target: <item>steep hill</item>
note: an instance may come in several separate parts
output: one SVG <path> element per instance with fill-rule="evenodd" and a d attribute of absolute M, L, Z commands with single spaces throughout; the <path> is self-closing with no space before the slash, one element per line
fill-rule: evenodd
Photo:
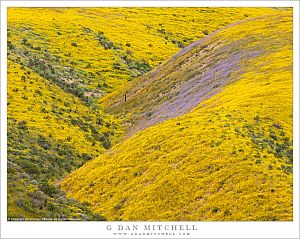
<path fill-rule="evenodd" d="M 153 71 L 108 95 L 100 99 L 100 103 L 107 109 L 107 112 L 115 115 L 119 118 L 123 118 L 128 130 L 127 135 L 131 135 L 138 131 L 166 120 L 186 113 L 196 106 L 204 100 L 221 91 L 224 86 L 240 79 L 243 74 L 254 69 L 247 67 L 252 59 L 262 55 L 271 53 L 278 50 L 276 47 L 270 46 L 268 41 L 261 41 L 262 35 L 255 35 L 249 31 L 241 31 L 240 26 L 234 27 L 241 22 L 237 22 L 215 32 L 209 35 L 185 48 L 175 55 L 165 63 Z M 273 38 L 275 30 L 264 24 L 252 26 L 254 19 L 242 21 L 244 26 L 255 31 L 265 31 L 266 37 Z M 286 32 L 282 31 L 275 34 L 280 40 L 285 38 L 284 33 Z M 257 17 L 256 22 L 264 21 L 265 17 Z M 274 17 L 270 17 L 270 22 L 273 18 Z"/>
<path fill-rule="evenodd" d="M 130 80 L 147 72 L 154 68 L 174 54 L 181 48 L 224 26 L 245 18 L 268 14 L 273 14 L 283 10 L 266 8 L 144 8 L 9 8 L 8 13 L 8 45 L 11 52 L 9 58 L 32 69 L 45 78 L 84 100 L 100 97 Z"/>
<path fill-rule="evenodd" d="M 8 204 L 8 218 L 15 218 L 29 217 L 37 218 L 41 217 L 48 218 L 81 218 L 78 213 L 70 213 L 79 209 L 75 207 L 71 210 L 71 202 L 67 202 L 60 190 L 53 183 L 80 166 L 88 160 L 103 153 L 114 141 L 122 131 L 118 121 L 110 116 L 103 114 L 99 107 L 85 105 L 76 97 L 65 92 L 54 84 L 43 78 L 30 69 L 8 60 Z M 67 211 L 64 204 L 70 204 Z"/>
<path fill-rule="evenodd" d="M 163 66 L 137 81 L 120 93 L 106 98 L 115 99 L 113 103 L 102 102 L 106 105 L 111 105 L 110 111 L 123 117 L 139 129 L 143 129 L 142 123 L 151 126 L 134 134 L 99 157 L 90 161 L 69 175 L 60 184 L 67 195 L 80 201 L 90 203 L 90 209 L 105 216 L 109 220 L 193 220 L 199 221 L 218 220 L 292 220 L 293 213 L 292 190 L 292 164 L 293 160 L 292 121 L 292 13 L 265 16 L 233 25 L 207 37 L 171 59 Z M 128 101 L 122 104 L 124 92 L 128 94 Z"/>
<path fill-rule="evenodd" d="M 104 220 L 104 218 L 89 211 L 86 205 L 67 198 L 57 185 L 57 181 L 89 160 L 102 154 L 119 140 L 124 132 L 119 119 L 103 112 L 95 100 L 123 85 L 134 78 L 142 75 L 159 65 L 185 46 L 226 25 L 243 19 L 286 11 L 282 9 L 260 8 L 8 8 L 8 15 L 8 138 L 8 216 L 10 220 L 22 218 L 52 218 L 89 220 L 94 219 Z"/>

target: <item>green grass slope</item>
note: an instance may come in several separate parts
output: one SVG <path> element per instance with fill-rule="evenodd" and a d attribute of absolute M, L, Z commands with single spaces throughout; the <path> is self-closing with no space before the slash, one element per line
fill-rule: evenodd
<path fill-rule="evenodd" d="M 8 60 L 8 218 L 15 218 L 64 218 L 85 219 L 84 213 L 78 214 L 83 208 L 79 208 L 75 205 L 72 210 L 72 203 L 66 199 L 55 183 L 59 179 L 79 167 L 85 162 L 103 153 L 122 132 L 117 120 L 112 117 L 103 114 L 97 106 L 88 106 L 80 101 L 77 97 L 67 93 L 52 83 L 38 75 L 30 69 Z"/>
<path fill-rule="evenodd" d="M 66 177 L 60 184 L 67 195 L 80 201 L 89 203 L 92 211 L 102 214 L 109 220 L 168 220 L 193 220 L 197 221 L 228 220 L 293 220 L 292 170 L 293 161 L 292 108 L 292 13 L 266 16 L 234 25 L 208 37 L 178 56 L 171 59 L 166 65 L 133 84 L 134 90 L 124 104 L 113 102 L 111 110 L 120 115 L 132 112 L 131 118 L 138 122 L 144 112 L 158 112 L 164 116 L 164 112 L 168 113 L 169 106 L 163 111 L 158 110 L 160 105 L 172 105 L 175 110 L 175 115 L 160 123 L 138 132 L 99 157 L 90 161 Z M 179 106 L 172 101 L 186 92 L 186 102 L 183 106 Z M 196 99 L 196 104 L 188 108 L 190 98 Z M 190 87 L 185 87 L 190 82 Z"/>

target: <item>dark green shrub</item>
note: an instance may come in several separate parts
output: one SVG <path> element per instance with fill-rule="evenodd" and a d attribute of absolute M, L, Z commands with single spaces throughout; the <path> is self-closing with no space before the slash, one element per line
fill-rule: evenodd
<path fill-rule="evenodd" d="M 212 212 L 215 213 L 219 212 L 220 210 L 220 209 L 215 207 L 215 208 L 212 209 Z"/>
<path fill-rule="evenodd" d="M 278 129 L 283 129 L 282 125 L 278 123 L 274 123 L 273 126 Z"/>
<path fill-rule="evenodd" d="M 108 39 L 104 34 L 103 32 L 98 32 L 98 35 L 97 33 L 96 37 L 101 45 L 102 45 L 104 49 L 117 49 L 119 48 L 115 46 L 113 42 Z"/>
<path fill-rule="evenodd" d="M 271 170 L 273 169 L 273 167 L 270 163 L 270 165 L 268 165 L 268 169 Z"/>
<path fill-rule="evenodd" d="M 41 182 L 40 187 L 41 191 L 42 191 L 47 195 L 51 197 L 52 197 L 59 192 L 59 189 L 54 186 L 55 185 L 51 185 L 45 180 Z"/>
<path fill-rule="evenodd" d="M 223 214 L 225 215 L 223 216 L 228 216 L 232 215 L 228 209 L 226 209 Z"/>
<path fill-rule="evenodd" d="M 85 161 L 91 160 L 93 158 L 91 156 L 85 153 L 82 154 L 82 159 Z"/>
<path fill-rule="evenodd" d="M 109 149 L 111 147 L 111 143 L 108 138 L 104 137 L 104 141 L 102 141 L 102 144 L 105 149 Z"/>
<path fill-rule="evenodd" d="M 19 163 L 21 166 L 23 170 L 29 174 L 34 174 L 36 175 L 40 173 L 40 167 L 33 162 L 29 161 L 31 159 L 26 159 L 24 160 L 23 160 Z"/>
<path fill-rule="evenodd" d="M 18 124 L 18 128 L 22 130 L 24 130 L 28 129 L 27 126 L 27 121 L 25 120 L 21 120 L 23 121 L 19 121 Z"/>
<path fill-rule="evenodd" d="M 205 35 L 208 35 L 209 34 L 208 30 L 204 30 L 201 32 Z"/>

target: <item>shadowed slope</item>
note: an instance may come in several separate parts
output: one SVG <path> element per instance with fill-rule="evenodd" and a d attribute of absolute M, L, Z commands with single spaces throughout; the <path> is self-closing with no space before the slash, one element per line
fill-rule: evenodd
<path fill-rule="evenodd" d="M 79 167 L 88 160 L 101 154 L 110 146 L 122 131 L 117 120 L 105 114 L 97 107 L 90 107 L 84 104 L 76 97 L 68 94 L 58 87 L 40 76 L 28 68 L 8 60 L 8 109 L 7 113 L 8 121 L 8 207 L 8 218 L 12 220 L 22 218 L 60 218 L 89 220 L 97 218 L 85 210 L 86 206 L 80 205 L 73 200 L 67 200 L 63 192 L 61 192 L 54 182 Z"/>
<path fill-rule="evenodd" d="M 128 127 L 128 134 L 129 136 L 138 131 L 166 120 L 186 113 L 196 106 L 201 102 L 219 92 L 226 85 L 235 81 L 239 80 L 241 75 L 251 70 L 248 66 L 251 59 L 261 55 L 270 54 L 278 49 L 269 46 L 269 41 L 274 41 L 274 31 L 273 27 L 266 24 L 262 25 L 261 22 L 274 20 L 279 21 L 284 20 L 287 16 L 277 16 L 261 17 L 249 20 L 244 20 L 242 24 L 245 29 L 242 29 L 240 22 L 232 24 L 227 27 L 212 34 L 192 44 L 184 49 L 174 56 L 164 64 L 142 78 L 133 82 L 118 92 L 100 100 L 103 104 L 108 107 L 108 112 L 125 118 L 125 123 Z M 278 31 L 275 35 L 280 39 L 288 38 L 284 31 Z M 254 34 L 250 31 L 246 30 L 247 28 L 259 34 Z M 262 37 L 268 38 L 262 42 Z M 125 103 L 124 98 L 125 93 L 127 99 Z"/>
<path fill-rule="evenodd" d="M 218 89 L 213 87 L 216 83 L 220 84 L 221 80 L 229 79 L 223 85 L 220 92 L 203 101 L 191 111 L 183 116 L 171 119 L 141 131 L 117 145 L 103 155 L 89 162 L 65 178 L 61 183 L 62 188 L 68 195 L 81 201 L 90 203 L 92 211 L 103 214 L 108 220 L 203 220 L 293 220 L 292 187 L 293 139 L 292 132 L 292 15 L 279 15 L 266 17 L 250 22 L 245 22 L 224 30 L 208 39 L 207 52 L 201 49 L 201 44 L 182 57 L 183 65 L 179 65 L 181 57 L 167 64 L 175 66 L 171 69 L 166 67 L 164 71 L 159 71 L 163 78 L 167 75 L 170 80 L 163 83 L 154 80 L 140 89 L 136 85 L 137 92 L 131 94 L 127 105 L 120 106 L 119 112 L 139 109 L 142 114 L 161 100 L 159 89 L 170 90 L 170 85 L 180 82 L 189 73 L 188 68 L 192 73 L 187 78 L 192 79 L 191 84 L 197 92 L 201 92 L 201 80 L 206 74 L 208 83 L 207 88 Z M 188 81 L 184 81 L 174 89 L 166 93 L 174 98 L 189 92 Z M 212 90 L 205 95 L 217 93 Z M 177 89 L 185 90 L 176 94 Z M 191 93 L 192 99 L 198 96 Z M 199 57 L 199 52 L 206 57 Z M 209 79 L 210 71 L 214 72 Z"/>

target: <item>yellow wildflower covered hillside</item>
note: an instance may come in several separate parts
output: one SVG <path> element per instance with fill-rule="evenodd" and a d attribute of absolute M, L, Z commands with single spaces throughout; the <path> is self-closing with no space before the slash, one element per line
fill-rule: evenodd
<path fill-rule="evenodd" d="M 85 211 L 84 207 L 64 198 L 64 194 L 55 186 L 54 182 L 68 173 L 79 167 L 85 162 L 103 153 L 122 132 L 118 121 L 111 116 L 103 114 L 99 107 L 86 105 L 73 95 L 67 93 L 57 86 L 40 76 L 30 69 L 14 62 L 8 60 L 8 109 L 7 113 L 8 119 L 8 218 L 48 218 L 53 217 L 80 218 L 84 219 L 88 217 L 93 218 L 88 211 Z M 88 216 L 82 216 L 84 212 Z"/>
<path fill-rule="evenodd" d="M 60 88 L 38 75 L 30 69 L 10 61 L 8 61 L 8 119 L 20 125 L 23 125 L 47 137 L 52 137 L 59 141 L 76 149 L 79 153 L 83 153 L 91 155 L 96 155 L 104 152 L 105 148 L 105 143 L 97 139 L 111 134 L 116 129 L 118 125 L 115 119 L 104 114 L 98 109 L 89 108 L 73 95 L 67 94 Z"/>
<path fill-rule="evenodd" d="M 89 204 L 92 211 L 103 215 L 109 220 L 164 220 L 168 221 L 181 220 L 207 221 L 218 220 L 279 220 L 283 221 L 292 220 L 293 213 L 292 182 L 293 145 L 292 120 L 292 14 L 286 13 L 261 17 L 233 25 L 215 34 L 207 36 L 206 40 L 194 45 L 175 57 L 151 75 L 156 77 L 155 82 L 146 77 L 138 81 L 131 100 L 125 103 L 118 103 L 118 96 L 114 95 L 115 103 L 105 103 L 112 106 L 110 111 L 124 118 L 125 122 L 137 125 L 141 122 L 151 122 L 151 116 L 157 112 L 171 114 L 166 119 L 157 121 L 118 144 L 99 157 L 90 161 L 69 175 L 61 182 L 61 186 L 68 196 Z M 180 112 L 181 106 L 174 103 L 179 95 L 183 94 L 182 102 L 192 102 L 189 97 L 197 100 L 197 105 Z M 165 87 L 162 92 L 156 92 L 164 82 L 168 84 L 168 80 L 176 82 L 177 86 Z M 143 112 L 151 112 L 155 111 L 146 118 L 141 117 Z M 186 78 L 182 77 L 188 69 L 193 73 Z M 165 72 L 171 71 L 169 67 L 176 70 L 174 74 Z M 219 85 L 211 84 L 210 81 L 217 81 Z M 218 62 L 210 54 L 217 56 Z M 205 47 L 210 53 L 203 52 Z M 182 92 L 175 92 L 179 87 Z M 233 61 L 237 55 L 239 60 Z M 193 85 L 185 85 L 190 81 Z M 196 98 L 203 93 L 202 97 Z"/>
<path fill-rule="evenodd" d="M 63 220 L 105 220 L 102 214 L 92 212 L 86 203 L 81 203 L 72 198 L 67 198 L 64 192 L 59 188 L 58 181 L 88 161 L 103 154 L 122 139 L 125 135 L 124 127 L 133 124 L 131 134 L 143 128 L 141 119 L 147 114 L 151 115 L 151 111 L 147 112 L 148 105 L 138 114 L 139 109 L 132 107 L 134 95 L 129 96 L 128 107 L 118 103 L 119 99 L 123 100 L 123 89 L 129 87 L 128 81 L 140 82 L 135 78 L 148 82 L 143 76 L 156 67 L 163 65 L 168 58 L 186 46 L 230 24 L 255 17 L 285 13 L 291 10 L 280 8 L 8 8 L 7 16 L 8 100 L 7 150 L 8 186 L 8 220 L 52 218 L 59 218 Z M 159 123 L 156 118 L 159 111 L 155 111 L 152 116 L 153 120 L 146 123 L 146 127 Z M 105 98 L 103 96 L 114 91 L 119 89 L 116 93 Z M 165 118 L 173 118 L 180 115 L 176 113 Z M 99 106 L 99 98 L 104 105 Z M 169 88 L 165 87 L 163 91 L 167 92 Z M 126 114 L 131 109 L 132 115 Z M 159 87 L 163 85 L 158 79 Z M 152 93 L 157 96 L 155 88 Z M 174 91 L 168 98 L 172 99 Z M 158 107 L 157 101 L 152 103 Z"/>
<path fill-rule="evenodd" d="M 267 8 L 9 8 L 8 13 L 8 45 L 14 54 L 18 55 L 18 60 L 41 74 L 47 79 L 57 78 L 55 83 L 68 89 L 68 91 L 82 98 L 89 96 L 97 98 L 130 80 L 145 73 L 154 68 L 174 54 L 181 48 L 226 25 L 247 18 L 280 12 L 284 10 Z M 44 67 L 47 72 L 41 72 L 41 65 L 48 63 Z M 30 62 L 24 59 L 24 55 L 31 58 Z"/>

